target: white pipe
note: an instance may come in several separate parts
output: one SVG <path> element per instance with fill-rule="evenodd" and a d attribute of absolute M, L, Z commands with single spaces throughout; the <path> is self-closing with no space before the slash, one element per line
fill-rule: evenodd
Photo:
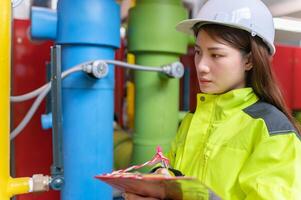
<path fill-rule="evenodd" d="M 13 6 L 13 18 L 16 19 L 23 19 L 28 20 L 30 18 L 30 14 L 31 0 L 12 0 Z"/>
<path fill-rule="evenodd" d="M 204 5 L 207 0 L 183 0 L 183 3 L 191 10 L 191 14 L 192 16 L 190 17 L 194 18 L 196 17 L 201 7 Z"/>
<path fill-rule="evenodd" d="M 33 98 L 37 96 L 46 89 L 50 82 L 48 82 L 48 83 L 33 91 L 22 95 L 16 96 L 11 96 L 10 99 L 11 102 L 20 102 L 28 100 Z M 62 73 L 62 79 L 63 79 L 70 74 L 74 72 L 82 70 L 82 66 L 81 65 L 77 65 L 79 66 L 76 66 L 67 70 Z"/>
<path fill-rule="evenodd" d="M 91 71 L 86 71 L 88 70 L 87 65 L 89 65 L 96 62 L 102 62 L 104 63 L 116 65 L 131 69 L 149 71 L 166 73 L 169 69 L 171 70 L 170 65 L 161 66 L 157 67 L 151 66 L 146 66 L 131 64 L 119 61 L 113 60 L 97 60 L 93 61 L 88 61 L 77 65 L 69 69 L 62 73 L 62 79 L 64 78 L 73 72 L 82 70 L 88 72 L 86 73 L 91 73 Z M 35 97 L 45 90 L 45 89 L 50 83 L 50 82 L 33 91 L 22 95 L 15 96 L 11 96 L 10 99 L 11 102 L 19 102 L 23 101 L 28 100 Z M 166 68 L 167 67 L 168 67 L 170 68 Z"/>
<path fill-rule="evenodd" d="M 33 92 L 29 93 L 30 95 L 27 94 L 22 96 L 23 97 L 14 97 L 18 100 L 21 100 L 22 98 L 26 100 L 26 98 L 32 98 L 33 95 L 31 94 L 38 94 L 38 96 L 29 110 L 18 126 L 11 132 L 10 136 L 10 140 L 12 140 L 17 136 L 18 136 L 31 119 L 38 108 L 42 101 L 51 89 L 51 82 L 48 83 Z M 82 70 L 82 67 L 80 66 L 76 66 L 72 68 L 63 72 L 62 74 L 62 78 L 64 78 L 70 74 Z M 36 92 L 39 91 L 40 93 Z"/>
<path fill-rule="evenodd" d="M 284 16 L 301 10 L 301 1 L 299 0 L 287 0 L 282 2 L 272 3 L 272 4 L 268 6 L 273 16 Z"/>
<path fill-rule="evenodd" d="M 19 125 L 12 131 L 10 135 L 10 139 L 12 140 L 21 132 L 31 119 L 34 114 L 38 108 L 42 101 L 49 91 L 51 87 L 51 84 L 49 84 L 39 95 L 23 119 Z"/>
<path fill-rule="evenodd" d="M 274 21 L 275 29 L 278 30 L 290 31 L 291 32 L 301 33 L 301 20 L 296 19 L 294 18 L 290 18 L 278 17 L 273 19 Z"/>
<path fill-rule="evenodd" d="M 94 65 L 95 63 L 100 62 L 108 64 L 112 64 L 122 66 L 127 68 L 139 70 L 150 71 L 163 72 L 169 75 L 177 75 L 180 73 L 172 73 L 173 70 L 177 69 L 178 63 L 173 63 L 176 65 L 169 65 L 157 67 L 149 66 L 141 66 L 127 63 L 114 60 L 97 60 L 93 61 L 90 61 L 79 64 L 65 71 L 61 74 L 62 79 L 71 74 L 75 72 L 83 70 L 84 71 L 88 73 L 93 73 L 94 75 L 92 67 L 98 67 L 98 65 Z M 27 100 L 32 98 L 38 95 L 37 99 L 36 99 L 31 107 L 19 125 L 12 131 L 10 135 L 10 139 L 12 140 L 21 132 L 31 119 L 38 108 L 42 101 L 50 90 L 51 88 L 51 82 L 50 82 L 33 91 L 23 95 L 10 97 L 11 102 L 18 102 Z M 181 65 L 181 66 L 183 70 L 183 66 Z"/>

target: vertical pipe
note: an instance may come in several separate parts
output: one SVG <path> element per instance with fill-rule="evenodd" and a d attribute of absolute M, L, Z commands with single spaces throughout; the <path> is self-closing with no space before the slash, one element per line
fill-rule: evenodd
<path fill-rule="evenodd" d="M 294 116 L 300 124 L 301 122 L 301 114 L 300 110 L 296 110 L 295 112 L 294 110 Z"/>
<path fill-rule="evenodd" d="M 11 0 L 2 0 L 0 3 L 1 12 L 0 13 L 0 39 L 1 43 L 0 48 L 0 76 L 1 74 L 0 82 L 0 86 L 1 90 L 0 95 L 0 141 L 0 156 L 1 160 L 0 165 L 0 200 L 9 200 L 9 197 L 7 193 L 7 190 L 9 178 L 9 148 L 10 114 L 9 98 L 10 94 L 10 60 L 11 46 L 10 48 L 11 40 Z"/>
<path fill-rule="evenodd" d="M 129 130 L 133 130 L 134 126 L 134 115 L 135 111 L 134 108 L 135 102 L 134 104 L 135 92 L 135 87 L 133 82 L 132 81 L 128 81 L 127 84 L 127 108 L 128 122 L 127 126 Z M 131 64 L 135 64 L 135 56 L 132 54 L 128 53 L 127 56 L 127 62 Z"/>
<path fill-rule="evenodd" d="M 76 73 L 69 76 L 62 82 L 62 106 L 63 138 L 64 185 L 62 189 L 61 196 L 61 200 L 73 200 L 90 199 L 88 200 L 108 199 L 112 199 L 112 189 L 104 183 L 100 182 L 93 178 L 95 175 L 112 171 L 113 165 L 113 116 L 114 66 L 109 65 L 109 74 L 103 79 L 99 80 L 82 73 Z M 51 38 L 55 37 L 56 43 L 61 45 L 62 51 L 62 71 L 66 70 L 73 66 L 83 62 L 98 59 L 114 59 L 114 50 L 120 46 L 120 9 L 115 0 L 59 0 L 57 8 L 57 15 L 47 11 L 51 18 L 43 17 L 52 29 L 46 32 L 36 31 L 32 30 L 32 33 L 37 33 L 36 37 Z M 32 29 L 42 27 L 35 23 L 44 23 L 41 19 L 44 14 L 32 15 Z M 57 22 L 56 27 L 52 26 Z M 36 20 L 33 16 L 37 16 Z M 42 10 L 35 10 L 39 12 Z"/>
<path fill-rule="evenodd" d="M 179 80 L 175 79 L 169 79 L 158 74 L 145 72 L 135 72 L 135 87 L 136 91 L 135 106 L 135 123 L 133 164 L 142 163 L 149 159 L 154 155 L 156 146 L 161 145 L 165 151 L 168 151 L 170 143 L 176 132 L 178 124 L 179 94 Z M 179 55 L 186 52 L 187 41 L 187 37 L 180 33 L 176 33 L 175 26 L 179 21 L 187 18 L 187 13 L 182 5 L 182 1 L 178 0 L 141 0 L 136 2 L 136 6 L 130 11 L 129 28 L 129 51 L 135 54 L 137 64 L 146 65 L 161 65 L 173 62 L 178 60 Z"/>
<path fill-rule="evenodd" d="M 92 178 L 97 174 L 110 172 L 113 168 L 113 104 L 114 100 L 113 96 L 114 70 L 113 66 L 110 66 L 109 76 L 102 80 L 97 80 L 85 74 L 75 74 L 68 77 L 62 83 L 63 126 L 63 148 L 64 178 L 65 182 L 62 192 L 62 200 L 74 200 L 89 199 L 93 200 L 104 199 L 112 199 L 112 192 L 109 186 Z M 85 61 L 97 59 L 114 59 L 114 51 L 100 47 L 84 46 L 80 47 L 72 46 L 63 46 L 62 51 L 63 58 L 62 63 L 63 71 L 74 65 Z"/>
<path fill-rule="evenodd" d="M 112 171 L 113 167 L 113 128 L 114 96 L 114 66 L 110 65 L 108 76 L 100 80 L 94 78 L 82 73 L 76 73 L 69 76 L 62 82 L 63 143 L 64 183 L 61 194 L 62 200 L 78 200 L 87 199 L 91 200 L 108 199 L 112 199 L 112 188 L 105 184 L 93 178 L 100 173 L 107 173 Z M 58 2 L 58 14 L 57 43 L 62 46 L 62 72 L 75 65 L 86 61 L 98 59 L 114 59 L 114 51 L 120 44 L 120 16 L 119 7 L 115 0 L 91 0 L 87 1 L 77 0 L 62 0 Z"/>
<path fill-rule="evenodd" d="M 19 178 L 15 179 L 11 178 L 9 173 L 10 167 L 10 157 L 9 159 L 10 151 L 10 141 L 9 137 L 10 129 L 10 104 L 9 100 L 10 94 L 10 73 L 11 51 L 11 0 L 4 0 L 0 2 L 0 6 L 1 10 L 0 15 L 0 39 L 1 43 L 0 48 L 0 73 L 2 77 L 0 79 L 0 86 L 1 90 L 0 95 L 0 146 L 0 156 L 1 160 L 0 165 L 0 200 L 8 200 L 15 195 L 29 192 L 29 178 Z"/>
<path fill-rule="evenodd" d="M 186 67 L 185 69 L 185 73 L 183 79 L 183 106 L 182 110 L 187 111 L 189 111 L 190 95 L 189 97 L 190 93 L 190 67 Z"/>

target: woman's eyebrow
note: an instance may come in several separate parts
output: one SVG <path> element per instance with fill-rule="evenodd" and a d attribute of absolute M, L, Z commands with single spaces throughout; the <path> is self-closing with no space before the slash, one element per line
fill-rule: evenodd
<path fill-rule="evenodd" d="M 211 51 L 218 50 L 223 50 L 223 48 L 221 47 L 214 46 L 206 48 Z M 201 48 L 199 45 L 195 44 L 194 47 L 198 49 L 202 49 Z"/>
<path fill-rule="evenodd" d="M 219 47 L 208 47 L 207 49 L 212 51 L 217 50 L 223 50 L 223 48 Z"/>

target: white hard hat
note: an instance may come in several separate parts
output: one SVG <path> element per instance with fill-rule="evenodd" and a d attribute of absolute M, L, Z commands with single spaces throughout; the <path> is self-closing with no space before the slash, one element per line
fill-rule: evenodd
<path fill-rule="evenodd" d="M 263 2 L 259 0 L 208 0 L 203 6 L 198 13 L 196 18 L 182 21 L 177 25 L 176 29 L 179 31 L 190 34 L 193 34 L 193 29 L 192 29 L 195 24 L 200 24 L 200 26 L 203 24 L 219 24 L 227 26 L 245 30 L 249 32 L 254 36 L 259 36 L 266 43 L 269 48 L 272 55 L 275 53 L 275 49 L 274 42 L 275 32 L 272 14 L 270 12 Z"/>

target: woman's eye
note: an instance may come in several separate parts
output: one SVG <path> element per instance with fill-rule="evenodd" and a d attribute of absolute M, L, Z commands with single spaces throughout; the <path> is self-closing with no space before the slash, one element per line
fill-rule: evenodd
<path fill-rule="evenodd" d="M 216 54 L 214 54 L 210 55 L 214 58 L 218 58 L 222 57 L 222 55 Z"/>
<path fill-rule="evenodd" d="M 194 50 L 194 53 L 198 55 L 200 54 L 200 51 L 198 50 Z"/>

